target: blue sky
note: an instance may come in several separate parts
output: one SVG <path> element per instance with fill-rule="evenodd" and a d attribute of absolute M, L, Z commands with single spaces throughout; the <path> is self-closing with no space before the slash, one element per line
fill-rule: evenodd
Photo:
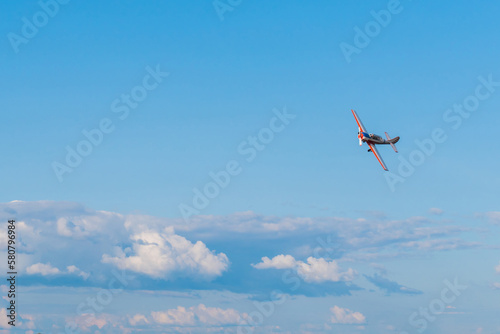
<path fill-rule="evenodd" d="M 497 333 L 500 325 L 491 314 L 497 314 L 498 262 L 496 234 L 499 221 L 496 126 L 499 122 L 500 86 L 498 35 L 496 3 L 408 1 L 329 1 L 273 3 L 262 1 L 228 1 L 160 2 L 108 1 L 98 4 L 73 0 L 65 4 L 42 0 L 38 2 L 19 1 L 0 4 L 0 43 L 3 66 L 0 103 L 4 111 L 0 134 L 3 161 L 0 165 L 2 216 L 24 222 L 19 232 L 26 303 L 24 330 L 55 332 L 76 315 L 77 303 L 105 288 L 114 269 L 135 276 L 111 304 L 93 318 L 95 325 L 78 325 L 82 331 L 124 331 L 117 324 L 152 332 L 221 330 L 238 332 L 238 324 L 256 309 L 254 302 L 269 302 L 272 291 L 279 288 L 289 298 L 253 330 L 260 332 L 417 332 L 408 319 L 414 310 L 428 306 L 455 277 L 469 288 L 424 330 L 434 334 L 453 327 L 458 332 Z M 366 146 L 359 147 L 351 109 L 355 108 L 369 132 L 401 137 L 396 155 L 389 146 L 378 148 L 391 172 L 384 172 Z M 97 129 L 104 121 L 109 127 L 76 166 L 67 166 L 67 149 L 76 150 L 87 139 L 82 132 Z M 229 163 L 238 170 L 201 207 L 195 207 L 196 191 L 214 185 L 211 174 L 226 170 Z M 357 29 L 363 31 L 391 9 L 391 17 L 360 47 Z M 25 26 L 43 18 L 42 6 L 54 12 L 28 37 Z M 252 137 L 260 138 L 268 138 L 249 160 Z M 288 272 L 301 286 L 292 291 L 282 275 Z M 424 159 L 405 174 L 403 165 L 417 156 Z M 57 296 L 46 310 L 38 307 L 48 296 Z M 341 48 L 347 43 L 358 51 L 346 57 Z M 58 177 L 54 164 L 72 169 Z M 433 141 L 427 154 L 417 143 Z M 142 97 L 136 103 L 123 100 L 129 95 Z M 186 206 L 192 207 L 194 215 L 182 214 Z M 431 139 L 437 130 L 445 140 Z"/>

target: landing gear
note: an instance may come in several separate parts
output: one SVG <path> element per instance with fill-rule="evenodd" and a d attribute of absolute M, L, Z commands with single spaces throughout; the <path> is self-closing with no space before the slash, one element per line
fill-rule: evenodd
<path fill-rule="evenodd" d="M 367 150 L 367 152 L 371 152 L 372 151 L 371 148 Z"/>

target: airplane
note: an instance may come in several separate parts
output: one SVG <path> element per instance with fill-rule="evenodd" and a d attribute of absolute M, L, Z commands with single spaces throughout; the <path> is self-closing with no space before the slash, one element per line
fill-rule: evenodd
<path fill-rule="evenodd" d="M 389 171 L 388 170 L 385 164 L 377 150 L 375 145 L 383 145 L 390 144 L 396 153 L 398 152 L 394 144 L 398 142 L 400 138 L 399 136 L 391 139 L 387 132 L 385 132 L 387 139 L 386 140 L 379 136 L 375 134 L 367 132 L 356 112 L 352 108 L 351 110 L 356 120 L 359 130 L 358 132 L 359 144 L 361 146 L 363 142 L 366 142 L 369 147 L 368 152 L 373 152 L 379 162 L 385 171 Z"/>

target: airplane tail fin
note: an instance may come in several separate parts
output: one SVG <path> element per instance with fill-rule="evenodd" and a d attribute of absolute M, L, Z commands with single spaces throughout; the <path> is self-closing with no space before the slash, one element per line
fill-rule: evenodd
<path fill-rule="evenodd" d="M 396 153 L 398 153 L 398 151 L 395 145 L 394 144 L 398 142 L 400 138 L 399 136 L 391 139 L 388 133 L 386 131 L 385 134 L 389 143 Z"/>

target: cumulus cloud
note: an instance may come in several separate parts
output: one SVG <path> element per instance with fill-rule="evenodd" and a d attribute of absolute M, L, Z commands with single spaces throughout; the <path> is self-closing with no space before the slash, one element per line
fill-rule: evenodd
<path fill-rule="evenodd" d="M 352 281 L 356 275 L 356 273 L 351 267 L 346 271 L 342 271 L 335 260 L 328 261 L 323 258 L 317 258 L 311 257 L 307 258 L 306 262 L 296 260 L 292 255 L 278 255 L 271 259 L 267 257 L 261 258 L 262 262 L 251 265 L 257 269 L 292 269 L 296 271 L 297 275 L 307 282 L 312 283 L 320 283 L 329 281 L 333 282 L 344 281 Z"/>
<path fill-rule="evenodd" d="M 18 314 L 15 322 L 16 326 L 15 328 L 25 329 L 33 329 L 36 327 L 33 316 L 28 314 Z M 0 329 L 7 329 L 12 330 L 13 327 L 9 324 L 10 319 L 7 315 L 7 308 L 0 308 Z M 5 331 L 5 332 L 0 330 L 0 333 L 8 333 L 11 331 Z M 27 334 L 30 331 L 26 331 Z"/>
<path fill-rule="evenodd" d="M 67 273 L 72 274 L 74 274 L 81 277 L 86 280 L 90 275 L 90 274 L 85 272 L 81 270 L 77 267 L 73 265 L 67 267 Z"/>
<path fill-rule="evenodd" d="M 131 317 L 128 317 L 129 323 L 133 326 L 139 325 L 142 324 L 148 324 L 149 322 L 145 315 L 139 314 L 137 314 Z"/>
<path fill-rule="evenodd" d="M 179 325 L 183 326 L 188 325 L 195 325 L 195 315 L 193 310 L 188 310 L 180 305 L 176 309 L 170 309 L 165 311 L 153 312 L 151 314 L 154 321 L 159 324 L 170 325 Z"/>
<path fill-rule="evenodd" d="M 377 214 L 369 217 L 356 219 L 341 217 L 285 217 L 262 215 L 250 211 L 220 216 L 209 215 L 192 217 L 189 224 L 185 224 L 182 219 L 166 218 L 133 214 L 128 215 L 91 209 L 77 203 L 44 201 L 30 202 L 14 201 L 9 203 L 0 203 L 0 219 L 6 219 L 16 216 L 23 219 L 18 222 L 19 231 L 20 255 L 25 257 L 18 270 L 26 271 L 27 267 L 38 275 L 56 275 L 79 276 L 93 284 L 105 284 L 110 271 L 116 267 L 145 274 L 152 278 L 169 278 L 186 277 L 208 281 L 225 273 L 229 266 L 228 256 L 212 248 L 208 249 L 207 242 L 226 245 L 231 250 L 242 240 L 252 239 L 252 243 L 258 247 L 260 242 L 266 243 L 270 240 L 286 240 L 290 254 L 270 259 L 263 258 L 259 269 L 273 268 L 294 270 L 309 281 L 331 280 L 335 275 L 337 263 L 329 258 L 340 258 L 344 260 L 377 262 L 382 258 L 409 256 L 421 253 L 481 247 L 480 243 L 462 241 L 474 239 L 466 238 L 459 234 L 471 233 L 472 228 L 457 226 L 442 221 L 436 222 L 428 217 L 411 217 L 406 219 L 396 220 Z M 7 242 L 5 230 L 0 230 L 0 247 Z M 491 212 L 483 215 L 495 220 L 500 213 Z M 273 252 L 282 253 L 278 241 Z M 66 265 L 70 257 L 77 269 Z M 348 270 L 340 280 L 350 280 Z M 47 284 L 60 284 L 61 280 L 52 280 Z M 241 280 L 235 283 L 240 289 L 243 284 Z M 311 256 L 311 260 L 299 261 L 295 258 L 305 259 Z M 85 248 L 85 257 L 80 253 Z M 332 239 L 325 241 L 325 235 Z M 50 267 L 40 265 L 50 263 Z M 89 277 L 88 272 L 96 273 Z M 293 251 L 300 248 L 301 253 Z"/>
<path fill-rule="evenodd" d="M 1 308 L 0 311 L 0 328 L 4 328 L 4 329 L 8 328 L 12 328 L 11 327 L 8 322 L 9 322 L 9 318 L 7 316 L 7 312 L 6 308 Z"/>
<path fill-rule="evenodd" d="M 246 314 L 241 314 L 234 309 L 224 309 L 212 307 L 207 307 L 201 303 L 196 309 L 195 313 L 199 321 L 204 324 L 215 325 L 223 325 L 238 324 L 244 318 L 246 318 Z"/>
<path fill-rule="evenodd" d="M 339 324 L 361 324 L 365 323 L 365 317 L 362 313 L 358 312 L 354 312 L 346 308 L 342 308 L 338 306 L 333 306 L 335 307 L 330 308 L 332 315 L 330 319 L 332 323 Z"/>
<path fill-rule="evenodd" d="M 57 219 L 56 224 L 58 234 L 62 236 L 80 239 L 83 238 L 107 232 L 111 224 L 114 226 L 122 224 L 125 218 L 120 214 L 104 211 L 95 211 L 84 214 L 69 216 L 64 216 Z"/>
<path fill-rule="evenodd" d="M 54 267 L 50 265 L 50 263 L 45 264 L 43 263 L 37 263 L 27 267 L 26 272 L 31 275 L 39 274 L 40 275 L 45 276 L 56 275 L 62 273 L 59 269 Z"/>
<path fill-rule="evenodd" d="M 90 275 L 87 273 L 81 270 L 77 267 L 73 265 L 68 266 L 64 272 L 56 267 L 54 267 L 49 263 L 36 263 L 31 265 L 26 268 L 26 273 L 30 275 L 52 276 L 57 275 L 76 275 L 81 277 L 86 280 Z"/>
<path fill-rule="evenodd" d="M 107 313 L 92 314 L 88 313 L 74 317 L 66 318 L 66 324 L 75 324 L 82 332 L 109 333 L 132 333 L 144 330 L 148 332 L 177 333 L 198 333 L 215 332 L 219 333 L 232 332 L 236 325 L 243 324 L 248 319 L 248 315 L 231 308 L 208 307 L 203 304 L 189 307 L 179 306 L 175 308 L 158 311 L 153 311 L 148 314 L 142 314 L 126 315 L 120 316 Z"/>
<path fill-rule="evenodd" d="M 307 282 L 319 283 L 327 281 L 331 281 L 335 282 L 340 281 L 352 281 L 357 273 L 351 268 L 344 272 L 343 273 L 335 260 L 328 261 L 322 258 L 317 259 L 309 256 L 306 263 L 299 261 L 297 262 L 298 266 L 297 271 L 298 275 L 301 277 Z"/>
<path fill-rule="evenodd" d="M 177 275 L 185 276 L 190 275 L 207 279 L 212 279 L 220 275 L 227 270 L 229 263 L 227 256 L 223 253 L 218 254 L 208 249 L 203 242 L 198 241 L 194 244 L 185 238 L 175 234 L 173 228 L 166 228 L 163 232 L 159 232 L 148 230 L 132 235 L 130 239 L 133 241 L 133 249 L 132 254 L 127 255 L 125 251 L 120 248 L 116 249 L 116 256 L 111 256 L 105 253 L 102 258 L 102 262 L 112 264 L 120 269 L 124 269 L 147 275 L 156 278 L 162 278 L 167 279 Z"/>
<path fill-rule="evenodd" d="M 23 314 L 19 316 L 21 321 L 19 324 L 24 328 L 31 329 L 35 329 L 36 327 L 34 320 L 35 317 L 33 315 L 27 314 Z"/>
<path fill-rule="evenodd" d="M 116 213 L 89 209 L 80 204 L 67 202 L 42 201 L 32 202 L 15 201 L 8 203 L 0 203 L 0 219 L 7 219 L 13 215 L 23 217 L 22 221 L 16 222 L 19 233 L 17 243 L 24 245 L 18 256 L 25 256 L 20 269 L 30 275 L 38 275 L 46 277 L 57 276 L 61 278 L 75 276 L 94 282 L 105 283 L 107 275 L 113 266 L 145 274 L 155 278 L 176 277 L 180 276 L 206 280 L 222 275 L 230 265 L 226 254 L 209 250 L 202 241 L 191 241 L 176 234 L 171 226 L 178 220 L 137 215 L 123 215 Z M 4 230 L 0 230 L 0 246 L 6 244 L 7 236 Z M 74 264 L 62 266 L 69 259 L 74 259 Z M 85 249 L 85 256 L 81 255 L 81 249 Z M 89 271 L 97 272 L 90 277 Z M 38 252 L 42 248 L 46 252 Z"/>
<path fill-rule="evenodd" d="M 69 324 L 74 323 L 77 327 L 77 328 L 85 332 L 89 332 L 93 329 L 95 333 L 101 333 L 97 329 L 107 333 L 106 329 L 118 327 L 122 320 L 119 316 L 104 313 L 96 315 L 91 313 L 86 313 L 72 318 L 67 322 Z"/>
<path fill-rule="evenodd" d="M 267 258 L 269 257 L 265 257 L 261 258 L 262 262 L 254 265 L 253 266 L 258 269 L 287 269 L 294 268 L 297 264 L 297 262 L 293 256 L 289 255 L 277 255 L 272 259 Z"/>
<path fill-rule="evenodd" d="M 234 309 L 225 309 L 213 307 L 208 307 L 203 304 L 187 308 L 179 306 L 175 309 L 170 309 L 163 311 L 151 312 L 151 318 L 155 323 L 163 325 L 188 326 L 195 326 L 204 325 L 217 326 L 234 325 L 239 324 L 248 317 L 246 313 L 241 313 Z"/>

